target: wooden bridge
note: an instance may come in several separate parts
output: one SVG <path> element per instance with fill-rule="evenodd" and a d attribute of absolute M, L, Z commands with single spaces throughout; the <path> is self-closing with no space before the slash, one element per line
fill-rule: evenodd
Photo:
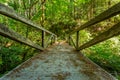
<path fill-rule="evenodd" d="M 13 10 L 7 6 L 0 4 L 0 14 L 21 22 L 29 26 L 29 27 L 33 27 L 36 28 L 36 29 L 44 32 L 50 34 L 50 36 L 46 43 L 45 41 L 45 34 L 42 34 L 42 46 L 39 45 L 34 43 L 30 40 L 28 38 L 24 37 L 16 32 L 8 28 L 8 26 L 1 23 L 0 24 L 0 35 L 1 35 L 7 38 L 11 39 L 29 46 L 39 50 L 43 52 L 42 53 L 33 57 L 30 59 L 26 61 L 11 71 L 0 78 L 0 80 L 117 80 L 117 79 L 107 72 L 101 68 L 93 62 L 84 56 L 84 55 L 79 51 L 94 45 L 98 43 L 106 40 L 112 37 L 116 36 L 120 34 L 120 23 L 118 23 L 113 26 L 108 30 L 102 33 L 86 43 L 80 46 L 79 45 L 79 31 L 88 27 L 92 27 L 92 25 L 93 25 L 110 18 L 120 13 L 120 3 L 118 3 L 102 13 L 76 29 L 69 33 L 66 37 L 68 37 L 67 43 L 68 42 L 69 44 L 73 44 L 75 48 L 73 48 L 65 42 L 57 42 L 57 36 L 53 33 L 43 28 L 42 26 L 38 25 L 27 19 L 26 19 L 18 14 Z M 76 42 L 73 41 L 72 36 L 73 33 L 76 33 Z M 51 43 L 52 45 L 48 47 Z"/>

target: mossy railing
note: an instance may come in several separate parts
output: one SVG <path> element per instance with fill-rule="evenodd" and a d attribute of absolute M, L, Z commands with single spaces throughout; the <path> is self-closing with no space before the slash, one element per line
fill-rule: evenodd
<path fill-rule="evenodd" d="M 50 42 L 50 39 L 52 43 L 54 39 L 54 43 L 55 42 L 55 38 L 58 37 L 53 33 L 47 30 L 39 25 L 38 25 L 34 23 L 30 20 L 23 17 L 17 13 L 12 9 L 5 5 L 0 3 L 0 14 L 1 14 L 10 18 L 15 19 L 13 20 L 19 21 L 27 25 L 29 26 L 27 27 L 33 27 L 37 29 L 37 32 L 39 30 L 45 32 L 43 33 L 47 33 L 51 35 L 48 41 L 47 39 L 47 42 L 45 42 L 44 37 L 45 39 L 45 34 L 40 35 L 42 36 L 42 44 L 41 42 L 42 46 L 40 46 L 34 43 L 28 39 L 24 37 L 16 32 L 10 29 L 5 25 L 1 23 L 0 24 L 0 35 L 4 36 L 5 37 L 9 38 L 16 41 L 27 45 L 40 50 L 44 50 L 45 46 L 46 48 Z M 44 44 L 46 43 L 46 45 Z"/>
<path fill-rule="evenodd" d="M 77 50 L 79 51 L 83 49 L 87 48 L 101 42 L 106 40 L 112 37 L 116 36 L 120 34 L 120 22 L 111 27 L 110 29 L 102 33 L 86 43 L 80 46 L 79 45 L 79 31 L 84 29 L 87 28 L 93 27 L 91 26 L 100 22 L 110 18 L 120 13 L 120 2 L 118 3 L 105 11 L 100 14 L 94 18 L 82 25 L 77 28 L 71 32 L 70 31 L 68 41 L 71 43 L 72 42 Z M 76 36 L 76 43 L 74 42 L 71 36 L 73 33 L 77 33 Z"/>

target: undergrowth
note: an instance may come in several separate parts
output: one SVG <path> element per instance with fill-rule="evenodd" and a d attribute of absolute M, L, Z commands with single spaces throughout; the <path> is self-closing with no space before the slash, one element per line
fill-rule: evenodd
<path fill-rule="evenodd" d="M 34 55 L 33 53 L 34 49 L 33 51 L 30 47 L 30 49 L 28 48 L 22 47 L 24 46 L 17 46 L 19 45 L 15 46 L 5 47 L 4 46 L 0 48 L 0 76 L 4 75 L 5 74 L 20 64 Z"/>
<path fill-rule="evenodd" d="M 91 47 L 83 51 L 86 55 L 88 57 L 97 64 L 103 68 L 107 71 L 109 72 L 120 80 L 120 54 L 119 50 L 120 52 L 119 40 L 117 40 L 118 38 L 113 38 L 111 39 L 106 41 Z M 116 44 L 115 39 L 118 41 Z"/>

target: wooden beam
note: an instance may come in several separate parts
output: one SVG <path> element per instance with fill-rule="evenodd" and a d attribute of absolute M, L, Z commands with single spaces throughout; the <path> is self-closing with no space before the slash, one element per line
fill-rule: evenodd
<path fill-rule="evenodd" d="M 114 16 L 120 13 L 120 1 L 119 3 L 113 6 L 107 10 L 97 16 L 84 24 L 81 26 L 77 28 L 71 32 L 69 33 L 71 34 L 75 33 L 75 32 L 83 29 L 91 26 L 92 25 L 93 25 L 104 20 Z"/>
<path fill-rule="evenodd" d="M 50 43 L 51 39 L 55 36 L 51 35 L 48 39 L 45 44 L 45 48 L 47 48 Z"/>
<path fill-rule="evenodd" d="M 79 47 L 78 51 L 79 50 L 81 50 L 89 47 L 96 44 L 106 40 L 112 37 L 116 36 L 120 34 L 120 23 L 117 24 L 113 26 L 113 27 L 106 31 L 97 36 L 88 42 Z"/>
<path fill-rule="evenodd" d="M 46 32 L 42 31 L 42 46 L 44 49 L 45 45 L 44 46 L 45 43 L 45 33 Z"/>
<path fill-rule="evenodd" d="M 77 50 L 77 48 L 74 41 L 72 37 L 70 35 L 70 42 L 71 40 L 73 45 Z"/>
<path fill-rule="evenodd" d="M 3 24 L 0 24 L 0 35 L 4 36 L 5 37 L 9 38 L 16 41 L 27 45 L 31 47 L 35 48 L 39 50 L 45 50 L 43 48 L 38 45 L 34 43 L 28 39 L 17 33 L 7 27 Z"/>
<path fill-rule="evenodd" d="M 76 49 L 80 48 L 79 47 L 79 31 L 77 31 L 76 34 Z"/>
<path fill-rule="evenodd" d="M 12 9 L 7 6 L 5 6 L 5 5 L 0 3 L 0 14 L 4 15 L 16 20 L 26 24 L 35 28 L 39 30 L 42 30 L 50 34 L 55 35 L 55 34 L 47 30 L 42 27 L 38 26 L 40 25 L 35 24 L 31 21 L 27 19 L 26 19 L 23 17 L 22 17 L 18 14 Z"/>

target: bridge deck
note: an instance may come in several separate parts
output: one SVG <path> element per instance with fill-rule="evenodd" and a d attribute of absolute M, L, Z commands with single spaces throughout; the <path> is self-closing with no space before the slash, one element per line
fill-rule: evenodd
<path fill-rule="evenodd" d="M 0 79 L 1 80 L 116 80 L 115 78 L 101 68 L 97 65 L 91 61 L 87 58 L 82 55 L 81 53 L 74 51 L 72 47 L 65 43 L 58 43 L 60 44 L 56 44 L 48 48 L 43 52 L 33 57 L 22 64 L 18 66 L 18 67 L 11 71 L 7 74 L 1 78 Z"/>

